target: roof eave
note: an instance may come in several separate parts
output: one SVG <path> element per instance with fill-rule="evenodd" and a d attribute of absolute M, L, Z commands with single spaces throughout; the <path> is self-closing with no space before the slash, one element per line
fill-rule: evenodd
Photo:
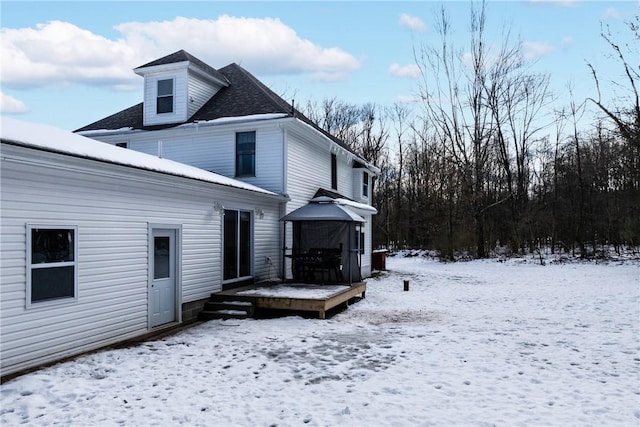
<path fill-rule="evenodd" d="M 289 119 L 289 123 L 295 123 L 303 129 L 305 129 L 310 135 L 319 136 L 330 144 L 330 150 L 341 150 L 354 158 L 354 160 L 364 165 L 370 172 L 376 176 L 380 174 L 380 169 L 351 151 L 343 147 L 317 129 L 301 120 L 296 117 L 292 117 Z"/>

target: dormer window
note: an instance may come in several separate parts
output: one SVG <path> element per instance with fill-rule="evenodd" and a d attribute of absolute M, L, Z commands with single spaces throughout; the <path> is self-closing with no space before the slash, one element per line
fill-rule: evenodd
<path fill-rule="evenodd" d="M 172 113 L 174 110 L 174 79 L 165 79 L 157 81 L 157 114 L 166 113 Z"/>

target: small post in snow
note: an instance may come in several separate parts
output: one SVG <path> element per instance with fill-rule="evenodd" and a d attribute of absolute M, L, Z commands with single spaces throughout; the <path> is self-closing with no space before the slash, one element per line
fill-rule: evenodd
<path fill-rule="evenodd" d="M 404 291 L 409 291 L 409 280 L 404 280 Z"/>

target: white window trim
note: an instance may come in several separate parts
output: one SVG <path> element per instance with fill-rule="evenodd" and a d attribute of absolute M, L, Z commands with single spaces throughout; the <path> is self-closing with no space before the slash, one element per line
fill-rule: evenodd
<path fill-rule="evenodd" d="M 234 177 L 239 179 L 246 178 L 253 178 L 257 177 L 257 167 L 258 169 L 257 160 L 257 154 L 258 132 L 255 128 L 252 130 L 248 130 L 236 131 L 234 134 L 235 163 L 234 170 Z M 242 133 L 254 133 L 253 159 L 254 157 L 253 172 L 250 174 L 238 174 L 238 139 L 237 141 L 238 135 Z"/>
<path fill-rule="evenodd" d="M 371 185 L 370 184 L 370 175 L 367 171 L 363 171 L 362 173 L 361 180 L 361 197 L 364 199 L 369 199 Z M 365 176 L 366 178 L 366 188 L 365 185 Z M 366 195 L 365 192 L 365 187 L 366 189 Z"/>
<path fill-rule="evenodd" d="M 173 76 L 169 77 L 165 77 L 159 78 L 155 81 L 155 116 L 161 116 L 172 115 L 176 114 L 176 78 Z M 172 92 L 170 96 L 172 97 L 172 111 L 168 112 L 158 112 L 158 99 L 161 97 L 158 92 L 158 86 L 160 81 L 164 81 L 167 80 L 172 80 Z M 170 95 L 162 95 L 162 97 L 167 97 Z"/>
<path fill-rule="evenodd" d="M 72 225 L 46 224 L 26 224 L 26 308 L 45 307 L 78 301 L 78 226 Z M 74 231 L 74 260 L 65 262 L 47 263 L 32 264 L 32 229 L 69 229 Z M 62 267 L 68 266 L 74 266 L 74 297 L 64 297 L 52 300 L 31 302 L 32 295 L 31 270 L 36 269 Z"/>

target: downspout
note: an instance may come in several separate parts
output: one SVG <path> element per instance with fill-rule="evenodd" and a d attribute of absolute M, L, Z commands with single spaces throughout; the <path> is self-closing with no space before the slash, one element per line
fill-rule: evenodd
<path fill-rule="evenodd" d="M 351 255 L 352 252 L 351 235 L 352 234 L 349 229 L 348 236 L 348 253 L 349 277 L 349 284 L 351 287 L 352 283 L 352 274 Z"/>
<path fill-rule="evenodd" d="M 287 206 L 290 199 L 288 195 L 288 185 L 287 181 L 288 173 L 288 164 L 287 160 L 288 156 L 288 140 L 286 127 L 282 124 L 279 125 L 282 131 L 282 194 L 286 196 L 287 200 L 281 204 L 281 216 L 285 216 L 287 213 Z M 287 222 L 283 220 L 283 232 L 282 234 L 283 238 L 281 245 L 283 249 L 282 264 L 282 283 L 286 282 L 287 278 L 286 265 L 286 251 L 287 247 L 286 232 Z"/>
<path fill-rule="evenodd" d="M 362 269 L 361 271 L 362 265 L 362 252 L 363 254 L 365 248 L 364 247 L 360 247 L 360 243 L 361 239 L 363 223 L 359 223 L 358 244 L 358 249 L 359 247 L 358 254 L 358 263 L 359 277 L 359 281 L 363 280 L 362 279 Z"/>

